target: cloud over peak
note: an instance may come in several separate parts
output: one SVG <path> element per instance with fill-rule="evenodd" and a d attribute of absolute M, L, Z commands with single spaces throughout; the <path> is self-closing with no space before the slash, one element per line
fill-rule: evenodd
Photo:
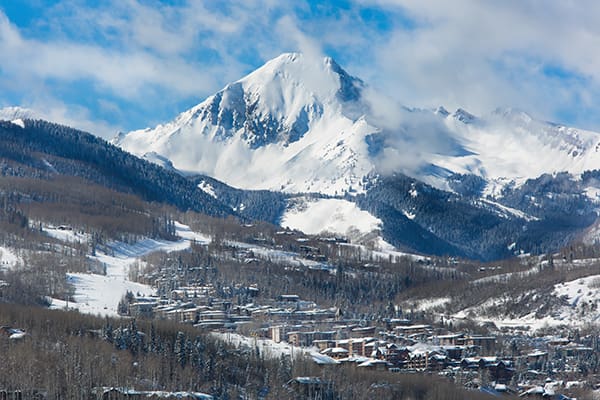
<path fill-rule="evenodd" d="M 222 2 L 172 2 L 148 3 L 137 0 L 75 3 L 64 0 L 24 18 L 25 8 L 10 3 L 0 7 L 0 51 L 4 58 L 0 70 L 0 105 L 40 106 L 48 110 L 55 107 L 71 120 L 84 116 L 92 128 L 97 124 L 100 135 L 111 136 L 106 130 L 133 129 L 165 121 L 282 52 L 297 51 L 316 57 L 331 55 L 347 70 L 383 92 L 390 98 L 411 106 L 434 108 L 441 104 L 453 109 L 461 106 L 481 115 L 499 106 L 516 106 L 538 117 L 600 130 L 600 116 L 594 111 L 600 99 L 600 53 L 594 51 L 600 43 L 600 27 L 595 19 L 600 13 L 600 4 L 594 1 L 562 2 L 515 1 L 485 2 L 470 0 L 445 1 L 389 0 L 341 0 L 329 3 L 227 0 Z"/>

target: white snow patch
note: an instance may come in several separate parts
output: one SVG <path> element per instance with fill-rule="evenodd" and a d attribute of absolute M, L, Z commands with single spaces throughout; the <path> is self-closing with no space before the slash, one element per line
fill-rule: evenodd
<path fill-rule="evenodd" d="M 205 244 L 209 244 L 212 239 L 208 236 L 204 234 L 198 232 L 192 231 L 190 227 L 186 225 L 176 221 L 175 224 L 176 231 L 176 235 L 186 240 L 190 241 L 194 241 L 198 243 Z"/>
<path fill-rule="evenodd" d="M 355 203 L 346 200 L 336 199 L 319 199 L 315 200 L 305 199 L 286 211 L 282 219 L 281 226 L 296 229 L 308 234 L 319 234 L 323 232 L 327 232 L 341 234 L 345 235 L 352 231 L 357 231 L 361 233 L 368 233 L 379 229 L 382 223 L 380 219 L 357 207 Z"/>
<path fill-rule="evenodd" d="M 183 239 L 176 241 L 172 241 L 149 239 L 145 239 L 130 245 L 122 242 L 114 242 L 108 245 L 102 251 L 98 251 L 96 256 L 89 256 L 89 258 L 102 264 L 106 270 L 106 275 L 102 275 L 86 273 L 71 273 L 67 275 L 68 280 L 75 288 L 74 299 L 76 303 L 53 299 L 52 308 L 63 308 L 67 306 L 85 313 L 114 316 L 118 315 L 117 310 L 118 304 L 122 297 L 129 291 L 146 296 L 154 294 L 155 290 L 150 286 L 130 281 L 128 274 L 131 265 L 147 254 L 157 251 L 179 251 L 188 248 L 192 241 L 208 244 L 210 238 L 192 231 L 189 226 L 176 222 L 175 226 L 177 235 Z M 72 241 L 72 231 L 62 231 L 50 230 L 50 233 L 67 241 Z"/>
<path fill-rule="evenodd" d="M 498 214 L 502 217 L 506 218 L 515 217 L 523 219 L 528 222 L 535 221 L 539 220 L 539 218 L 529 215 L 517 209 L 512 208 L 490 200 L 481 198 L 483 199 L 479 199 L 484 203 L 488 204 L 496 208 Z"/>
<path fill-rule="evenodd" d="M 560 313 L 557 317 L 560 319 L 574 322 L 580 319 L 597 322 L 600 318 L 600 311 L 597 309 L 600 302 L 600 275 L 594 275 L 555 285 L 552 295 L 566 300 L 570 306 L 561 308 Z"/>
<path fill-rule="evenodd" d="M 79 232 L 75 230 L 69 226 L 55 226 L 49 225 L 43 227 L 42 230 L 45 234 L 56 239 L 69 243 L 81 243 L 89 241 L 90 237 L 87 233 Z"/>
<path fill-rule="evenodd" d="M 21 261 L 20 257 L 16 254 L 15 250 L 4 246 L 0 246 L 0 270 L 5 269 L 9 269 L 13 268 Z"/>
<path fill-rule="evenodd" d="M 593 201 L 600 201 L 600 188 L 596 187 L 590 187 L 592 186 L 584 188 L 584 192 L 587 197 Z"/>
<path fill-rule="evenodd" d="M 198 188 L 200 188 L 200 189 L 214 198 L 217 199 L 217 196 L 215 192 L 213 187 L 208 183 L 205 181 L 203 181 L 198 184 Z"/>
<path fill-rule="evenodd" d="M 46 159 L 42 159 L 43 163 L 54 173 L 58 173 L 58 172 L 54 166 L 47 160 Z"/>
<path fill-rule="evenodd" d="M 24 129 L 25 127 L 24 121 L 20 118 L 14 120 L 12 120 L 11 123 L 20 127 Z"/>
<path fill-rule="evenodd" d="M 228 333 L 214 332 L 213 330 L 210 334 L 228 343 L 239 347 L 243 346 L 252 349 L 258 348 L 261 355 L 266 358 L 273 359 L 277 359 L 281 357 L 281 355 L 296 356 L 304 354 L 309 354 L 317 350 L 313 348 L 296 347 L 286 342 L 281 342 L 277 343 L 272 340 L 268 339 L 244 336 L 236 333 Z"/>
<path fill-rule="evenodd" d="M 405 210 L 402 210 L 402 212 L 408 219 L 413 220 L 416 216 L 416 214 Z"/>
<path fill-rule="evenodd" d="M 443 297 L 441 298 L 435 298 L 418 300 L 412 303 L 412 308 L 417 311 L 426 311 L 441 307 L 450 302 L 452 300 L 448 297 Z"/>

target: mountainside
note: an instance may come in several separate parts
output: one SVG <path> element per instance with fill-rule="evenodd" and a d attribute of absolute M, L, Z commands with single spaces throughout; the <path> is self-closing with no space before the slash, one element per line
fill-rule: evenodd
<path fill-rule="evenodd" d="M 363 178 L 373 170 L 365 137 L 378 130 L 362 118 L 367 107 L 361 96 L 363 83 L 345 72 L 330 57 L 313 64 L 301 54 L 284 54 L 239 81 L 228 85 L 222 90 L 191 109 L 181 114 L 171 123 L 117 137 L 114 143 L 139 156 L 156 153 L 169 159 L 178 170 L 210 175 L 231 185 L 246 189 L 265 189 L 289 192 L 318 192 L 333 195 L 359 189 L 363 184 Z"/>
<path fill-rule="evenodd" d="M 330 230 L 364 239 L 371 229 L 378 230 L 387 242 L 411 251 L 492 259 L 522 252 L 545 252 L 559 247 L 578 237 L 596 218 L 598 186 L 594 171 L 600 168 L 600 134 L 536 120 L 520 110 L 498 109 L 486 116 L 476 116 L 461 108 L 452 113 L 441 107 L 435 110 L 412 109 L 381 99 L 359 79 L 351 76 L 330 58 L 315 60 L 293 53 L 279 56 L 247 76 L 231 84 L 167 124 L 118 136 L 113 143 L 160 165 L 189 174 L 205 174 L 242 189 L 265 189 L 290 193 L 316 193 L 339 198 L 337 203 L 298 197 L 285 206 L 285 197 L 279 197 L 273 211 L 259 214 L 272 222 L 281 221 L 291 227 Z M 226 196 L 220 195 L 233 209 L 243 204 L 240 195 L 228 190 Z M 322 213 L 335 213 L 339 223 L 334 223 Z M 205 184 L 210 180 L 201 177 L 196 183 Z M 302 219 L 323 222 L 306 224 Z M 364 210 L 372 214 L 365 219 Z"/>
<path fill-rule="evenodd" d="M 385 240 L 394 245 L 430 254 L 445 254 L 485 260 L 494 260 L 524 253 L 539 254 L 559 249 L 580 236 L 582 232 L 596 220 L 597 203 L 584 193 L 584 189 L 591 179 L 575 180 L 570 174 L 547 175 L 527 181 L 519 187 L 506 187 L 499 198 L 481 197 L 481 192 L 474 189 L 474 181 L 479 183 L 479 191 L 485 183 L 472 175 L 455 175 L 449 181 L 460 194 L 441 190 L 401 174 L 381 178 L 367 189 L 366 193 L 358 195 L 355 199 L 358 205 L 383 221 L 381 232 Z"/>
<path fill-rule="evenodd" d="M 458 157 L 448 157 L 442 154 L 431 159 L 431 163 L 454 173 L 470 173 L 480 176 L 489 181 L 509 179 L 519 181 L 538 177 L 546 173 L 565 172 L 580 174 L 585 171 L 600 168 L 600 135 L 595 132 L 586 131 L 537 120 L 522 111 L 511 109 L 497 109 L 484 118 L 473 117 L 465 118 L 456 114 L 444 117 L 444 123 L 468 153 Z"/>
<path fill-rule="evenodd" d="M 449 189 L 444 179 L 454 173 L 475 174 L 496 185 L 507 180 L 523 181 L 547 173 L 566 171 L 576 174 L 600 168 L 600 134 L 536 120 L 522 111 L 511 109 L 498 109 L 486 116 L 477 117 L 462 109 L 452 113 L 441 107 L 436 110 L 411 109 L 381 99 L 359 79 L 351 76 L 330 58 L 315 60 L 301 54 L 292 53 L 279 56 L 247 76 L 231 84 L 167 124 L 118 136 L 114 143 L 129 151 L 156 160 L 156 154 L 171 161 L 174 167 L 182 171 L 207 174 L 234 186 L 246 189 L 265 189 L 289 192 L 317 192 L 331 195 L 360 192 L 374 175 L 401 172 L 443 189 Z"/>
<path fill-rule="evenodd" d="M 67 127 L 39 120 L 20 119 L 12 122 L 0 121 L 0 163 L 1 175 L 7 177 L 32 178 L 44 182 L 56 177 L 67 176 L 77 177 L 90 184 L 100 185 L 116 191 L 137 195 L 144 200 L 174 205 L 182 210 L 193 210 L 214 216 L 223 217 L 237 214 L 231 208 L 206 193 L 191 181 L 172 171 L 166 170 L 152 163 L 140 159 L 90 134 Z"/>

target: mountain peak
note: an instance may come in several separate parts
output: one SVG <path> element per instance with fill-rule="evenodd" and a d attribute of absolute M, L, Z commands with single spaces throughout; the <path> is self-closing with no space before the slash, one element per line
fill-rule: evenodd
<path fill-rule="evenodd" d="M 472 114 L 461 108 L 459 108 L 454 112 L 453 116 L 458 120 L 464 123 L 465 124 L 469 124 L 473 122 L 478 118 Z"/>
<path fill-rule="evenodd" d="M 434 110 L 434 113 L 438 115 L 441 115 L 442 117 L 446 117 L 450 114 L 448 110 L 442 106 L 439 106 L 438 108 Z"/>
<path fill-rule="evenodd" d="M 236 186 L 299 192 L 316 191 L 334 195 L 361 190 L 362 178 L 373 170 L 364 137 L 377 131 L 362 118 L 368 109 L 360 97 L 364 86 L 361 80 L 350 75 L 331 57 L 320 57 L 299 53 L 284 53 L 268 61 L 261 67 L 224 88 L 193 108 L 179 115 L 174 121 L 151 130 L 134 131 L 116 138 L 115 143 L 141 156 L 149 153 L 153 162 L 164 164 L 155 154 L 171 159 L 176 169 L 203 173 L 216 177 Z"/>
<path fill-rule="evenodd" d="M 340 74 L 348 75 L 332 57 L 328 56 L 310 56 L 300 52 L 285 52 L 265 62 L 262 67 L 260 67 L 256 70 L 260 70 L 263 68 L 276 69 L 280 69 L 293 64 L 303 64 L 306 66 L 311 66 L 316 67 L 321 66 L 325 70 L 330 70 Z"/>
<path fill-rule="evenodd" d="M 348 102 L 359 100 L 364 83 L 359 79 L 350 75 L 331 57 L 317 57 L 306 55 L 302 53 L 284 53 L 270 60 L 253 72 L 236 82 L 256 91 L 261 91 L 267 94 L 277 90 L 293 89 L 297 94 L 312 97 L 322 103 L 339 101 Z M 276 86 L 272 88 L 261 88 L 261 86 Z"/>

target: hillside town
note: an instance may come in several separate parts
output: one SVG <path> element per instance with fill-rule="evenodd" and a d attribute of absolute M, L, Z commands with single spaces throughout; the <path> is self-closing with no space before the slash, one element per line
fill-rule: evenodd
<path fill-rule="evenodd" d="M 165 267 L 160 273 L 142 277 L 158 288 L 158 296 L 139 297 L 130 292 L 119 306 L 122 314 L 134 318 L 169 320 L 193 326 L 201 331 L 211 332 L 224 338 L 236 337 L 241 346 L 269 346 L 274 352 L 288 355 L 303 354 L 323 369 L 332 369 L 350 366 L 360 369 L 405 374 L 433 374 L 445 377 L 466 388 L 500 396 L 517 396 L 528 398 L 571 399 L 586 391 L 597 389 L 600 384 L 600 377 L 597 373 L 600 358 L 600 339 L 592 332 L 584 336 L 576 328 L 561 336 L 551 335 L 537 336 L 525 331 L 489 329 L 487 334 L 477 333 L 471 329 L 453 329 L 452 321 L 414 320 L 397 313 L 394 318 L 348 318 L 342 308 L 325 308 L 296 294 L 284 293 L 272 299 L 259 301 L 261 287 L 236 285 L 218 288 L 209 283 L 199 284 L 183 279 L 181 270 Z M 324 386 L 320 377 L 295 377 L 289 385 L 301 391 Z M 186 282 L 181 287 L 173 282 Z"/>

